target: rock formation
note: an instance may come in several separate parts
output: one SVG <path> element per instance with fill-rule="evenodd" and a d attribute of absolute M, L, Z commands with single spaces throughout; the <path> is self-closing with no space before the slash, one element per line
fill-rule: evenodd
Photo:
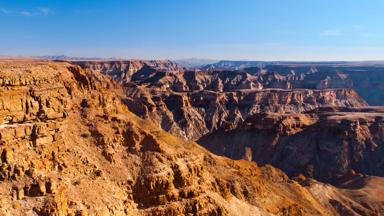
<path fill-rule="evenodd" d="M 372 71 L 380 72 L 381 68 L 364 68 L 360 66 L 298 65 L 280 65 L 261 65 L 257 68 L 250 68 L 234 71 L 192 71 L 157 69 L 149 65 L 145 65 L 129 74 L 127 79 L 119 79 L 124 70 L 115 69 L 116 75 L 110 76 L 124 87 L 123 102 L 129 110 L 177 136 L 187 140 L 196 140 L 212 152 L 233 158 L 254 161 L 263 166 L 260 170 L 270 170 L 261 175 L 271 177 L 278 173 L 269 164 L 280 168 L 303 187 L 320 202 L 321 208 L 332 209 L 330 214 L 351 215 L 376 215 L 383 212 L 383 198 L 377 191 L 382 190 L 374 185 L 381 181 L 382 177 L 368 177 L 371 175 L 382 176 L 383 136 L 383 109 L 379 107 L 369 107 L 365 99 L 374 104 L 377 103 L 372 98 L 380 98 L 380 92 L 371 95 L 364 93 L 371 90 L 367 88 Z M 279 214 L 293 215 L 308 214 L 294 209 L 290 212 L 290 206 Z M 91 63 L 81 65 L 86 71 L 95 71 Z M 365 75 L 363 82 L 357 84 L 356 79 Z M 111 70 L 97 71 L 110 75 Z M 382 79 L 381 73 L 376 73 L 377 80 Z M 363 100 L 356 91 L 363 92 Z M 314 178 L 327 183 L 318 183 Z"/>
<path fill-rule="evenodd" d="M 1 104 L 0 147 L 0 215 L 204 215 L 332 215 L 345 213 L 373 215 L 382 211 L 382 200 L 374 194 L 367 193 L 375 183 L 382 182 L 382 178 L 368 179 L 361 177 L 363 183 L 357 186 L 351 181 L 341 189 L 312 180 L 303 178 L 294 181 L 290 179 L 281 171 L 269 165 L 259 167 L 254 162 L 237 161 L 214 155 L 193 142 L 179 139 L 162 130 L 150 121 L 141 119 L 130 112 L 122 101 L 128 100 L 120 86 L 97 72 L 83 70 L 79 67 L 69 63 L 19 61 L 0 61 L 0 100 Z M 327 189 L 327 193 L 319 197 L 319 192 Z"/>
<path fill-rule="evenodd" d="M 373 108 L 368 110 L 358 109 L 342 109 L 338 110 L 328 109 L 312 111 L 304 114 L 258 114 L 251 116 L 242 123 L 232 129 L 221 129 L 202 138 L 198 141 L 208 149 L 220 155 L 225 155 L 235 159 L 255 160 L 259 165 L 271 164 L 281 169 L 291 176 L 296 176 L 301 174 L 327 182 L 335 183 L 352 173 L 356 173 L 368 175 L 383 176 L 384 136 L 384 108 Z"/>
<path fill-rule="evenodd" d="M 298 82 L 297 81 L 293 82 L 293 88 L 314 88 L 318 89 L 341 88 L 352 88 L 370 105 L 377 106 L 379 105 L 384 106 L 384 85 L 382 84 L 384 80 L 384 65 L 382 64 L 377 65 L 363 64 L 359 65 L 348 64 L 344 65 L 312 65 L 307 66 L 303 65 L 285 65 L 267 66 L 264 70 L 281 74 L 294 74 L 298 77 L 302 77 L 302 80 Z M 259 71 L 258 67 L 251 69 L 247 69 L 250 71 Z"/>
<path fill-rule="evenodd" d="M 182 71 L 181 67 L 171 61 L 167 60 L 146 61 L 144 60 L 128 60 L 126 61 L 76 61 L 75 63 L 79 65 L 84 68 L 90 69 L 96 71 L 106 74 L 116 80 L 120 83 L 126 83 L 131 81 L 132 77 L 136 72 L 143 71 L 150 69 L 155 69 L 161 71 L 173 72 Z"/>
<path fill-rule="evenodd" d="M 342 107 L 358 107 L 368 105 L 365 101 L 357 95 L 355 91 L 349 88 L 315 88 L 302 88 L 309 85 L 302 74 L 287 73 L 281 75 L 277 73 L 269 73 L 265 71 L 250 72 L 242 71 L 172 71 L 173 67 L 167 70 L 159 70 L 148 65 L 127 73 L 125 68 L 121 68 L 113 62 L 106 62 L 116 69 L 102 70 L 98 69 L 124 85 L 127 97 L 126 103 L 132 112 L 140 116 L 155 121 L 164 129 L 182 138 L 196 140 L 209 133 L 221 128 L 231 127 L 239 122 L 256 113 L 272 112 L 283 113 L 298 113 L 313 110 L 319 107 L 329 106 Z M 98 67 L 99 63 L 88 62 L 87 64 L 81 63 L 82 67 L 89 70 L 93 70 Z M 126 79 L 118 78 L 130 74 Z M 307 72 L 312 69 L 308 68 Z"/>
<path fill-rule="evenodd" d="M 127 88 L 128 95 L 131 99 L 127 101 L 128 107 L 137 114 L 145 118 L 156 120 L 162 128 L 186 139 L 196 140 L 209 133 L 221 128 L 230 128 L 252 115 L 258 113 L 270 112 L 283 113 L 297 113 L 314 110 L 319 107 L 328 106 L 356 107 L 367 105 L 353 90 L 342 89 L 332 90 L 295 90 L 291 91 L 279 90 L 256 90 L 228 92 L 200 91 L 185 93 L 162 91 L 147 91 L 144 89 L 133 87 Z"/>
<path fill-rule="evenodd" d="M 175 91 L 194 91 L 198 90 L 229 91 L 236 91 L 244 89 L 263 89 L 270 88 L 293 89 L 325 89 L 344 88 L 353 89 L 366 101 L 371 105 L 384 105 L 384 93 L 382 84 L 384 80 L 384 64 L 372 62 L 352 63 L 344 62 L 322 63 L 311 62 L 306 63 L 259 62 L 223 62 L 213 67 L 218 70 L 189 71 L 185 71 L 170 61 L 140 61 L 95 61 L 75 62 L 85 68 L 93 69 L 109 75 L 121 83 L 126 84 L 130 82 L 133 74 L 137 72 L 144 73 L 153 70 L 157 71 L 156 76 L 149 79 L 145 76 L 141 77 L 135 76 L 135 83 L 147 83 L 164 88 L 169 88 Z"/>

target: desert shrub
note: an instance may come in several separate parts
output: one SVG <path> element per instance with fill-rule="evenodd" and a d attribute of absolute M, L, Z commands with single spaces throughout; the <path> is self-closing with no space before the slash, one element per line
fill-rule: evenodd
<path fill-rule="evenodd" d="M 91 132 L 89 131 L 85 131 L 81 133 L 81 137 L 86 138 L 90 137 L 91 136 Z"/>

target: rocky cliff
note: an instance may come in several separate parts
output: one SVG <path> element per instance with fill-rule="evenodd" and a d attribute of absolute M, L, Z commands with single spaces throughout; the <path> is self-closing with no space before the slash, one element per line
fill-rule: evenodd
<path fill-rule="evenodd" d="M 372 106 L 384 105 L 384 87 L 383 83 L 384 79 L 384 68 L 383 64 L 374 65 L 366 64 L 361 64 L 353 65 L 349 64 L 343 65 L 297 65 L 278 65 L 265 67 L 264 70 L 271 72 L 282 74 L 295 74 L 296 77 L 302 77 L 302 80 L 292 82 L 293 88 L 314 88 L 318 89 L 335 88 L 352 88 L 365 100 Z M 258 72 L 258 68 L 249 69 L 249 71 Z"/>
<path fill-rule="evenodd" d="M 196 140 L 205 135 L 221 128 L 233 128 L 240 122 L 252 115 L 258 113 L 272 112 L 279 113 L 299 113 L 314 110 L 320 107 L 328 106 L 357 107 L 367 105 L 353 90 L 347 89 L 315 90 L 276 90 L 272 89 L 266 90 L 248 90 L 232 92 L 197 91 L 185 93 L 183 92 L 161 91 L 144 89 L 135 86 L 125 88 L 130 99 L 126 102 L 129 108 L 137 114 L 145 118 L 154 120 L 164 129 L 183 138 L 188 139 Z"/>
<path fill-rule="evenodd" d="M 84 68 L 103 73 L 111 77 L 116 80 L 120 83 L 126 83 L 131 81 L 133 75 L 137 72 L 142 70 L 144 71 L 150 69 L 155 69 L 161 71 L 171 72 L 175 72 L 182 71 L 181 67 L 171 61 L 167 60 L 127 60 L 123 61 L 76 61 L 75 63 L 79 65 Z"/>
<path fill-rule="evenodd" d="M 125 69 L 113 63 L 115 69 L 103 70 L 97 70 L 110 76 L 125 86 L 127 98 L 126 103 L 133 112 L 142 117 L 150 119 L 166 130 L 182 138 L 196 140 L 209 133 L 221 128 L 231 127 L 239 122 L 256 113 L 272 112 L 283 113 L 299 113 L 326 106 L 347 107 L 367 106 L 366 102 L 350 88 L 340 88 L 324 84 L 321 80 L 315 83 L 306 80 L 307 76 L 316 73 L 316 69 L 309 67 L 297 74 L 289 70 L 281 74 L 264 70 L 258 71 L 251 69 L 247 71 L 176 71 L 172 68 L 160 70 L 148 65 L 134 70 L 126 80 L 118 78 L 126 75 Z M 79 64 L 85 69 L 91 71 L 98 67 L 99 63 L 88 62 L 87 64 Z"/>
<path fill-rule="evenodd" d="M 355 85 L 348 79 L 349 75 L 341 72 L 335 73 L 332 68 L 326 73 L 319 72 L 317 67 L 310 66 L 292 68 L 288 67 L 272 66 L 276 69 L 249 69 L 241 71 L 180 71 L 158 70 L 148 65 L 131 74 L 129 81 L 123 82 L 117 79 L 124 86 L 125 96 L 122 101 L 130 110 L 173 134 L 188 140 L 196 140 L 215 153 L 238 159 L 255 161 L 263 165 L 272 164 L 280 168 L 302 185 L 324 205 L 342 215 L 374 215 L 382 211 L 382 196 L 376 193 L 367 195 L 368 191 L 381 191 L 373 185 L 382 179 L 369 177 L 369 175 L 380 175 L 382 152 L 381 119 L 383 114 L 380 108 L 372 108 L 351 88 Z M 313 178 L 344 188 L 338 189 L 326 184 L 315 182 Z M 83 68 L 90 72 L 95 71 L 87 66 Z"/>
<path fill-rule="evenodd" d="M 198 90 L 229 91 L 236 91 L 244 89 L 265 89 L 269 88 L 292 89 L 325 89 L 344 88 L 353 89 L 366 101 L 371 105 L 384 105 L 383 81 L 384 73 L 384 67 L 382 63 L 368 62 L 282 62 L 261 62 L 223 61 L 217 64 L 210 65 L 197 71 L 184 71 L 175 64 L 168 61 L 129 61 L 123 62 L 113 61 L 95 62 L 90 61 L 86 62 L 76 62 L 84 68 L 97 70 L 112 77 L 121 83 L 126 84 L 134 81 L 141 84 L 145 83 L 165 89 L 171 89 L 174 91 L 194 91 Z M 141 76 L 136 76 L 132 81 L 132 75 L 137 72 L 141 72 Z M 131 70 L 127 70 L 127 65 L 136 65 L 130 66 Z"/>
<path fill-rule="evenodd" d="M 237 159 L 255 160 L 260 164 L 271 164 L 280 168 L 291 176 L 296 176 L 301 174 L 327 182 L 335 183 L 346 176 L 359 173 L 366 175 L 384 176 L 383 170 L 384 138 L 384 108 L 360 109 L 343 109 L 338 110 L 332 109 L 318 110 L 303 114 L 257 114 L 248 118 L 240 125 L 228 130 L 219 130 L 202 138 L 198 142 L 217 154 L 224 155 Z"/>
<path fill-rule="evenodd" d="M 352 181 L 342 189 L 320 183 L 310 179 L 301 178 L 296 181 L 291 180 L 282 172 L 268 165 L 259 168 L 254 162 L 236 161 L 214 155 L 193 142 L 181 140 L 167 133 L 149 121 L 143 120 L 131 113 L 121 101 L 125 101 L 124 91 L 116 84 L 97 72 L 85 71 L 73 64 L 32 61 L 1 61 L 0 66 L 0 100 L 1 104 L 0 147 L 0 215 L 203 215 L 335 215 L 344 213 L 374 215 L 382 210 L 382 200 L 374 194 L 365 193 L 376 183 L 383 179 L 367 179 L 362 177 L 363 183 L 357 186 Z M 329 191 L 320 197 L 319 191 Z"/>

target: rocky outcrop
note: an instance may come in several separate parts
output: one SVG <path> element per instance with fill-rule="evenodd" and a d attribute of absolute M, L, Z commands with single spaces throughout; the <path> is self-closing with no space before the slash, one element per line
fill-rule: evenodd
<path fill-rule="evenodd" d="M 117 86 L 111 88 L 132 112 L 153 122 L 145 122 L 124 111 L 122 115 L 113 105 L 95 105 L 92 98 L 79 101 L 82 126 L 87 132 L 79 135 L 84 138 L 91 138 L 104 160 L 121 170 L 112 175 L 100 168 L 94 172 L 96 176 L 107 176 L 113 183 L 117 175 L 130 180 L 123 184 L 127 189 L 125 206 L 141 214 L 204 214 L 221 215 L 239 213 L 246 215 L 250 211 L 262 214 L 299 215 L 305 214 L 314 215 L 379 215 L 383 210 L 382 188 L 373 185 L 382 181 L 381 176 L 373 179 L 369 175 L 382 176 L 382 143 L 384 139 L 382 129 L 383 109 L 369 106 L 355 91 L 357 85 L 353 77 L 362 76 L 359 72 L 371 69 L 355 68 L 351 71 L 351 67 L 322 65 L 296 65 L 292 66 L 272 65 L 240 71 L 182 71 L 160 70 L 145 64 L 121 80 L 121 75 L 126 74 L 119 69 L 111 77 L 124 86 L 124 91 Z M 215 156 L 187 141 L 182 141 L 159 130 L 156 125 L 184 139 L 194 139 L 215 153 L 233 158 L 257 162 L 262 168 L 250 162 L 230 160 Z M 74 74 L 82 72 L 89 75 L 75 76 L 78 83 L 87 86 L 90 81 L 89 76 L 95 76 L 91 63 L 82 69 L 71 70 Z M 96 107 L 112 107 L 114 111 L 96 113 Z M 286 172 L 288 176 L 272 167 L 268 163 Z M 312 178 L 335 185 L 318 182 Z M 99 78 L 104 83 L 114 84 Z M 123 176 L 122 171 L 130 176 Z"/>
<path fill-rule="evenodd" d="M 301 174 L 327 182 L 334 183 L 352 173 L 358 173 L 367 175 L 384 176 L 382 164 L 384 141 L 384 111 L 381 107 L 372 109 L 362 109 L 320 110 L 303 114 L 257 114 L 246 119 L 243 124 L 228 130 L 219 130 L 202 138 L 198 142 L 213 152 L 221 155 L 225 155 L 235 159 L 244 159 L 257 161 L 259 165 L 271 164 L 283 170 L 291 176 L 296 176 Z"/>
<path fill-rule="evenodd" d="M 125 83 L 125 88 L 128 98 L 125 102 L 131 110 L 140 116 L 154 121 L 164 129 L 182 138 L 196 140 L 215 153 L 237 159 L 254 160 L 261 164 L 271 163 L 292 175 L 303 173 L 308 176 L 325 181 L 331 181 L 356 170 L 362 173 L 372 175 L 383 175 L 379 171 L 381 150 L 376 148 L 382 140 L 378 131 L 374 131 L 373 127 L 381 124 L 379 120 L 383 113 L 377 112 L 377 122 L 363 125 L 374 120 L 367 120 L 372 113 L 365 110 L 361 111 L 361 119 L 355 123 L 348 118 L 358 110 L 350 108 L 363 107 L 369 105 L 351 88 L 362 85 L 355 80 L 369 74 L 362 80 L 371 78 L 370 74 L 374 72 L 380 81 L 380 67 L 345 66 L 341 65 L 313 65 L 307 64 L 289 65 L 269 64 L 262 67 L 233 71 L 189 71 L 174 73 L 147 68 L 137 72 L 138 76 Z M 348 108 L 350 115 L 346 115 L 344 119 L 336 121 L 334 119 L 341 118 L 341 108 Z M 318 110 L 326 107 L 339 107 L 325 115 Z M 298 129 L 299 133 L 284 125 L 286 123 Z"/>
<path fill-rule="evenodd" d="M 384 180 L 378 178 L 373 180 L 362 177 L 364 184 L 354 185 L 357 180 L 342 185 L 343 190 L 305 178 L 298 178 L 296 183 L 282 172 L 269 165 L 260 167 L 252 162 L 232 160 L 214 155 L 194 143 L 176 138 L 160 129 L 151 121 L 142 120 L 128 111 L 126 106 L 120 101 L 134 103 L 131 98 L 125 98 L 123 89 L 100 74 L 92 71 L 85 71 L 76 66 L 66 63 L 20 61 L 12 62 L 0 62 L 0 74 L 4 84 L 0 87 L 2 107 L 1 112 L 2 123 L 0 129 L 0 214 L 7 215 L 188 215 L 335 215 L 344 213 L 374 215 L 382 212 L 383 201 L 372 193 L 367 193 L 372 186 Z M 297 132 L 298 128 L 315 124 L 316 118 L 308 118 L 302 121 L 284 123 L 286 131 Z M 296 98 L 306 99 L 289 91 L 285 97 L 277 98 L 275 102 L 290 100 Z M 264 98 L 251 91 L 249 98 Z M 189 104 L 188 100 L 178 99 L 176 104 Z M 247 150 L 248 160 L 253 157 L 251 148 Z M 239 129 L 244 121 L 238 121 L 234 126 Z M 212 95 L 213 98 L 228 97 L 224 95 Z M 328 190 L 325 196 L 318 191 Z M 371 110 L 360 110 L 360 112 L 374 112 Z M 317 94 L 309 91 L 308 95 Z M 377 120 L 373 113 L 372 119 Z M 224 103 L 227 99 L 220 99 Z"/>
<path fill-rule="evenodd" d="M 256 90 L 248 91 L 226 92 L 200 91 L 185 93 L 142 90 L 135 87 L 127 87 L 126 91 L 131 100 L 127 101 L 128 108 L 142 117 L 154 120 L 164 129 L 174 134 L 187 139 L 197 140 L 204 135 L 222 128 L 232 128 L 253 114 L 269 112 L 282 113 L 299 113 L 314 110 L 320 107 L 330 106 L 351 107 L 357 107 L 367 105 L 353 90 L 346 89 L 326 90 L 295 90 L 291 91 L 281 90 Z"/>
<path fill-rule="evenodd" d="M 138 72 L 153 69 L 160 70 L 158 71 L 175 72 L 182 71 L 181 67 L 171 61 L 167 60 L 127 60 L 123 61 L 76 61 L 75 63 L 86 69 L 90 69 L 91 70 L 100 72 L 109 76 L 116 80 L 120 83 L 126 83 L 131 81 L 133 75 Z"/>
<path fill-rule="evenodd" d="M 72 206 L 67 199 L 68 195 L 67 187 L 72 179 L 67 176 L 62 178 L 68 170 L 73 173 L 74 167 L 68 167 L 69 161 L 75 161 L 78 156 L 67 154 L 73 150 L 70 145 L 77 145 L 68 140 L 64 127 L 68 126 L 68 118 L 70 114 L 76 111 L 79 106 L 79 92 L 97 91 L 99 93 L 94 95 L 101 108 L 107 98 L 103 96 L 101 88 L 103 84 L 94 82 L 82 72 L 79 67 L 75 66 L 42 62 L 18 61 L 1 61 L 0 66 L 0 93 L 1 108 L 0 113 L 0 150 L 1 154 L 0 173 L 0 215 L 24 215 L 28 214 L 47 215 L 57 215 L 80 214 L 82 210 Z M 87 169 L 82 167 L 77 172 L 83 172 Z"/>
<path fill-rule="evenodd" d="M 272 74 L 275 73 L 281 75 L 281 78 L 291 83 L 292 88 L 315 88 L 319 89 L 330 88 L 352 88 L 370 104 L 375 106 L 380 105 L 384 105 L 383 77 L 384 69 L 383 62 L 268 62 L 246 61 L 220 61 L 220 62 L 208 65 L 201 68 L 202 70 L 217 71 L 232 71 L 236 70 L 245 71 L 253 75 L 258 74 L 262 71 Z"/>
<path fill-rule="evenodd" d="M 333 193 L 320 201 L 315 198 L 311 189 L 289 179 L 284 173 L 270 166 L 259 167 L 254 162 L 236 161 L 214 155 L 195 143 L 179 139 L 167 133 L 149 121 L 143 120 L 131 113 L 121 101 L 128 100 L 122 96 L 122 89 L 100 74 L 84 70 L 69 63 L 59 63 L 31 61 L 0 61 L 0 75 L 7 84 L 0 87 L 1 91 L 15 96 L 9 97 L 1 95 L 3 121 L 0 128 L 0 215 L 7 215 L 196 215 L 328 215 L 337 214 L 340 205 L 335 204 L 336 208 L 328 204 L 332 199 L 352 210 L 351 204 L 340 198 L 343 192 L 331 186 Z M 365 206 L 364 211 L 373 212 L 376 208 L 369 209 Z M 16 81 L 27 77 L 32 78 L 22 82 Z M 350 196 L 342 195 L 350 200 L 356 200 Z"/>
<path fill-rule="evenodd" d="M 270 88 L 293 89 L 326 89 L 343 88 L 354 89 L 365 100 L 371 105 L 383 105 L 384 97 L 382 93 L 384 68 L 382 63 L 359 62 L 308 62 L 304 63 L 296 62 L 273 62 L 223 61 L 216 64 L 210 65 L 197 71 L 183 71 L 174 64 L 165 62 L 160 62 L 154 61 L 146 63 L 147 68 L 142 68 L 143 62 L 135 64 L 140 66 L 131 67 L 133 72 L 127 72 L 127 65 L 115 62 L 94 62 L 91 61 L 78 63 L 84 68 L 97 70 L 105 74 L 108 74 L 115 79 L 124 84 L 131 82 L 131 77 L 133 73 L 140 70 L 144 71 L 153 70 L 161 71 L 164 73 L 155 73 L 158 75 L 149 80 L 147 76 L 137 77 L 134 81 L 141 84 L 148 84 L 166 89 L 171 89 L 178 92 L 183 91 L 209 90 L 216 91 L 237 91 L 243 89 L 263 89 Z"/>
<path fill-rule="evenodd" d="M 374 106 L 383 105 L 384 97 L 383 90 L 384 86 L 382 84 L 384 80 L 384 65 L 368 65 L 360 64 L 355 65 L 351 64 L 341 65 L 318 65 L 314 64 L 310 66 L 302 65 L 289 65 L 269 66 L 265 67 L 266 71 L 282 74 L 294 73 L 298 77 L 303 79 L 299 82 L 293 82 L 292 84 L 294 88 L 314 88 L 318 89 L 333 88 L 352 88 L 369 104 Z M 255 68 L 247 70 L 250 71 L 256 72 L 260 69 Z"/>
<path fill-rule="evenodd" d="M 263 165 L 270 163 L 293 176 L 302 174 L 322 181 L 333 182 L 352 172 L 382 176 L 380 164 L 382 138 L 379 131 L 382 111 L 373 111 L 369 108 L 359 109 L 368 105 L 352 88 L 356 85 L 350 77 L 357 76 L 357 72 L 351 72 L 351 67 L 322 65 L 317 66 L 307 65 L 268 65 L 263 68 L 251 68 L 241 71 L 189 71 L 174 73 L 159 71 L 153 68 L 145 68 L 137 72 L 130 81 L 125 83 L 125 92 L 128 97 L 125 101 L 130 110 L 142 117 L 150 119 L 169 132 L 185 139 L 196 140 L 213 152 L 236 159 L 253 160 Z M 361 115 L 361 119 L 355 120 L 355 115 Z M 377 115 L 373 120 L 370 115 Z M 324 109 L 328 109 L 327 113 L 323 112 Z"/>
<path fill-rule="evenodd" d="M 355 91 L 349 88 L 353 85 L 343 85 L 348 82 L 344 80 L 345 76 L 341 73 L 334 76 L 339 78 L 339 85 L 332 76 L 332 82 L 326 82 L 318 74 L 318 69 L 309 66 L 302 68 L 296 72 L 292 69 L 280 70 L 277 65 L 270 69 L 249 69 L 245 71 L 176 71 L 171 72 L 172 68 L 165 70 L 159 70 L 148 65 L 138 70 L 127 79 L 120 79 L 125 73 L 122 67 L 115 68 L 118 76 L 112 75 L 108 72 L 102 72 L 109 75 L 120 83 L 124 84 L 127 97 L 126 103 L 132 112 L 144 118 L 150 119 L 166 130 L 182 138 L 196 140 L 207 134 L 219 129 L 232 127 L 252 115 L 258 113 L 272 112 L 281 113 L 299 113 L 313 110 L 319 107 L 329 106 L 344 107 L 354 107 L 367 106 L 367 104 Z M 89 63 L 81 67 L 92 71 L 98 64 Z"/>

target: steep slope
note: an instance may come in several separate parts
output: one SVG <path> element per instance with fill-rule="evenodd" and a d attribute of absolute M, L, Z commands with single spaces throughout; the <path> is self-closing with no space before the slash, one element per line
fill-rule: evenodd
<path fill-rule="evenodd" d="M 270 112 L 285 113 L 298 113 L 313 110 L 319 107 L 329 106 L 348 107 L 367 106 L 366 102 L 357 95 L 351 88 L 319 88 L 314 87 L 302 89 L 307 86 L 301 74 L 287 73 L 281 75 L 277 73 L 269 73 L 265 71 L 250 72 L 242 71 L 195 71 L 184 71 L 160 70 L 148 65 L 135 70 L 125 79 L 119 79 L 127 74 L 124 69 L 114 64 L 114 69 L 104 70 L 97 70 L 110 76 L 125 86 L 126 94 L 128 98 L 125 102 L 134 113 L 144 118 L 150 119 L 169 132 L 185 139 L 196 140 L 209 133 L 221 128 L 231 127 L 239 122 L 256 113 Z M 91 71 L 98 67 L 99 63 L 88 62 L 87 64 L 79 64 L 84 68 Z M 311 71 L 309 67 L 305 72 Z"/>
<path fill-rule="evenodd" d="M 365 100 L 372 106 L 384 105 L 384 67 L 382 63 L 377 65 L 365 63 L 360 65 L 337 65 L 333 66 L 321 65 L 290 65 L 268 66 L 264 70 L 281 74 L 294 73 L 302 78 L 301 82 L 292 82 L 292 88 L 315 88 L 319 89 L 332 88 L 352 88 Z M 259 71 L 259 68 L 247 69 L 254 72 Z"/>
<path fill-rule="evenodd" d="M 352 212 L 355 205 L 361 206 L 358 201 L 354 201 L 337 188 L 329 186 L 333 194 L 320 200 L 314 198 L 312 186 L 320 184 L 314 181 L 308 189 L 291 180 L 282 172 L 270 166 L 258 167 L 254 162 L 236 161 L 213 155 L 193 142 L 183 141 L 161 130 L 150 122 L 141 119 L 130 113 L 120 101 L 119 95 L 123 93 L 119 86 L 97 73 L 84 71 L 79 67 L 66 63 L 60 63 L 28 61 L 1 61 L 0 66 L 0 99 L 1 105 L 0 150 L 1 154 L 0 185 L 0 215 L 185 215 L 189 214 L 200 215 L 331 215 L 342 212 L 331 204 L 331 198 Z M 373 215 L 377 208 L 369 208 L 362 206 L 362 211 Z"/>
<path fill-rule="evenodd" d="M 368 105 L 353 89 L 341 87 L 353 87 L 353 82 L 348 79 L 348 74 L 340 71 L 336 73 L 333 67 L 325 65 L 315 67 L 310 65 L 289 66 L 271 65 L 264 70 L 250 68 L 245 71 L 204 71 L 171 73 L 150 68 L 144 68 L 136 72 L 130 82 L 125 83 L 125 91 L 128 97 L 125 101 L 130 110 L 142 117 L 150 119 L 169 132 L 185 139 L 195 140 L 215 153 L 237 159 L 253 160 L 263 165 L 270 163 L 292 176 L 302 174 L 323 181 L 332 182 L 352 172 L 383 176 L 381 164 L 383 138 L 380 133 L 382 126 L 381 119 L 383 114 L 379 108 L 357 109 Z M 333 106 L 326 113 L 321 109 Z M 356 121 L 356 116 L 361 117 Z M 290 128 L 291 124 L 295 129 Z"/>
<path fill-rule="evenodd" d="M 331 110 L 311 112 L 306 114 L 257 114 L 248 118 L 242 124 L 230 129 L 222 129 L 201 138 L 198 142 L 215 153 L 237 159 L 255 160 L 259 164 L 271 164 L 281 169 L 292 176 L 303 174 L 310 177 L 333 183 L 352 173 L 359 173 L 369 175 L 384 176 L 383 170 L 384 142 L 384 108 L 375 108 L 373 109 L 353 109 Z"/>
<path fill-rule="evenodd" d="M 131 81 L 133 75 L 137 72 L 143 69 L 152 68 L 161 71 L 173 72 L 182 71 L 182 69 L 176 64 L 171 61 L 167 60 L 126 60 L 122 61 L 79 61 L 73 62 L 85 68 L 100 72 L 109 76 L 120 83 L 126 83 Z"/>
<path fill-rule="evenodd" d="M 222 128 L 233 128 L 240 122 L 252 115 L 258 113 L 272 112 L 279 113 L 299 113 L 314 110 L 320 107 L 329 106 L 352 107 L 357 107 L 367 105 L 353 90 L 345 89 L 317 90 L 294 90 L 290 91 L 284 90 L 246 90 L 234 92 L 197 91 L 185 93 L 181 92 L 151 90 L 134 86 L 125 88 L 127 93 L 131 99 L 126 102 L 130 110 L 143 117 L 154 120 L 164 129 L 182 138 L 196 140 L 209 133 Z"/>
<path fill-rule="evenodd" d="M 244 89 L 263 89 L 270 88 L 293 89 L 324 89 L 343 88 L 354 89 L 366 101 L 371 105 L 384 105 L 383 80 L 384 82 L 384 66 L 383 62 L 275 62 L 243 61 L 224 61 L 208 66 L 201 71 L 184 71 L 178 67 L 173 63 L 166 61 L 127 61 L 123 64 L 117 61 L 113 61 L 95 62 L 90 61 L 86 62 L 77 62 L 84 68 L 97 70 L 112 77 L 121 83 L 126 84 L 130 82 L 132 74 L 142 69 L 142 66 L 138 67 L 130 67 L 134 72 L 127 73 L 127 63 L 143 65 L 145 63 L 148 67 L 143 69 L 144 72 L 152 69 L 158 71 L 157 76 L 149 80 L 145 77 L 136 77 L 135 82 L 142 84 L 150 82 L 152 86 L 159 86 L 177 91 L 211 90 L 216 91 L 236 91 Z"/>

